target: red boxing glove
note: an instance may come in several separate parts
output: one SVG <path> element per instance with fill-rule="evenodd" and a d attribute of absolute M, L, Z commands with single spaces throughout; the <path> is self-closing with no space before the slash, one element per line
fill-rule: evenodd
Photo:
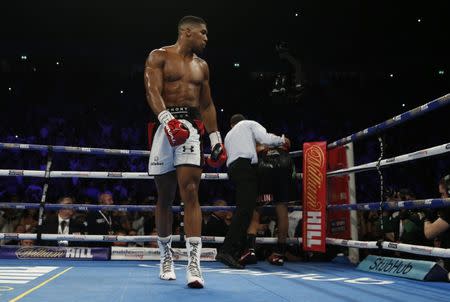
<path fill-rule="evenodd" d="M 222 166 L 227 160 L 227 154 L 224 146 L 222 142 L 221 136 L 219 131 L 215 131 L 215 132 L 210 133 L 209 138 L 210 138 L 211 146 L 211 153 L 210 157 L 206 159 L 206 163 L 210 166 L 214 168 L 218 168 Z"/>
<path fill-rule="evenodd" d="M 221 143 L 217 143 L 212 149 L 211 156 L 206 159 L 206 163 L 210 166 L 214 168 L 219 168 L 224 164 L 226 163 L 227 159 L 227 153 L 225 148 L 223 144 Z"/>
<path fill-rule="evenodd" d="M 189 137 L 190 133 L 187 127 L 180 121 L 174 118 L 172 114 L 166 110 L 161 112 L 158 116 L 159 121 L 164 125 L 164 130 L 171 146 L 176 146 L 184 144 Z"/>
<path fill-rule="evenodd" d="M 171 146 L 176 146 L 184 144 L 185 142 L 189 137 L 190 133 L 186 126 L 180 121 L 176 119 L 173 119 L 168 122 L 164 128 L 164 130 Z"/>

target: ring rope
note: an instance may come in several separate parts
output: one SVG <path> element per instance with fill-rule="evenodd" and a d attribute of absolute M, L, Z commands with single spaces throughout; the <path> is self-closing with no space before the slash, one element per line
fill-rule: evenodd
<path fill-rule="evenodd" d="M 50 178 L 70 178 L 74 177 L 83 178 L 118 179 L 154 179 L 154 176 L 149 176 L 147 172 L 124 172 L 102 171 L 50 171 Z M 380 162 L 379 166 L 384 167 L 396 164 L 403 163 L 419 159 L 445 154 L 450 152 L 450 143 L 447 143 L 390 158 L 384 159 Z M 327 177 L 330 177 L 362 172 L 376 169 L 378 161 L 372 162 L 344 169 L 341 169 L 327 172 Z M 16 176 L 31 177 L 36 177 L 41 178 L 45 177 L 45 171 L 39 170 L 26 170 L 0 169 L 0 177 Z M 202 173 L 202 179 L 207 180 L 228 180 L 228 176 L 227 173 Z M 302 178 L 302 173 L 296 173 L 296 178 Z"/>
<path fill-rule="evenodd" d="M 376 125 L 365 129 L 338 140 L 327 145 L 329 149 L 344 145 L 350 142 L 353 142 L 400 124 L 413 119 L 424 114 L 435 110 L 450 104 L 450 94 L 447 94 L 436 99 L 394 117 Z M 151 151 L 143 150 L 108 149 L 102 148 L 81 147 L 65 146 L 55 146 L 31 144 L 5 143 L 0 143 L 0 149 L 15 149 L 41 151 L 48 151 L 51 147 L 54 152 L 63 153 L 78 153 L 104 155 L 142 156 L 149 156 Z M 293 157 L 301 156 L 302 150 L 290 152 Z"/>
<path fill-rule="evenodd" d="M 56 146 L 46 145 L 30 144 L 8 143 L 0 143 L 0 149 L 24 150 L 35 151 L 49 151 L 50 147 L 55 153 L 68 153 L 83 154 L 106 155 L 110 155 L 133 156 L 149 156 L 151 151 L 143 150 L 134 150 L 118 149 L 96 148 L 89 147 L 67 146 Z"/>
<path fill-rule="evenodd" d="M 75 177 L 79 178 L 102 179 L 154 179 L 154 176 L 149 176 L 147 172 L 126 172 L 104 171 L 50 171 L 50 178 L 71 178 Z M 45 178 L 45 171 L 41 170 L 14 170 L 0 169 L 0 176 L 17 176 L 30 177 Z M 228 173 L 202 173 L 201 178 L 205 180 L 228 180 Z"/>
<path fill-rule="evenodd" d="M 383 202 L 382 209 L 385 210 L 413 209 L 441 208 L 446 207 L 450 207 L 450 198 L 439 198 L 435 199 L 425 199 L 413 200 L 401 201 Z M 379 208 L 380 202 L 375 202 L 371 203 L 346 204 L 340 205 L 328 205 L 328 210 L 360 210 L 365 211 L 378 210 Z"/>
<path fill-rule="evenodd" d="M 383 122 L 367 128 L 358 132 L 336 141 L 327 145 L 329 149 L 344 145 L 348 143 L 356 141 L 369 136 L 377 134 L 380 132 L 393 127 L 401 124 L 405 122 L 416 118 L 424 114 L 441 108 L 449 104 L 450 104 L 450 93 L 440 97 L 427 103 L 410 110 L 399 115 L 393 117 Z"/>
<path fill-rule="evenodd" d="M 81 204 L 48 204 L 47 202 L 45 210 L 50 210 L 71 209 L 79 211 L 96 211 L 101 210 L 108 211 L 131 212 L 141 211 L 146 212 L 152 212 L 156 210 L 156 205 L 103 205 Z M 21 210 L 26 209 L 38 209 L 40 204 L 34 203 L 13 203 L 7 202 L 5 203 L 0 203 L 0 208 L 17 209 Z M 235 210 L 236 206 L 201 206 L 202 211 L 206 212 L 223 211 L 230 211 Z M 172 206 L 172 211 L 176 213 L 182 212 L 183 210 L 181 206 Z M 288 209 L 292 211 L 298 210 L 302 210 L 302 206 L 288 206 Z M 260 208 L 267 209 L 275 209 L 276 206 L 269 205 L 265 205 Z"/>
<path fill-rule="evenodd" d="M 449 104 L 450 104 L 450 93 L 440 97 L 427 103 L 405 112 L 399 115 L 393 117 L 383 122 L 367 128 L 355 133 L 340 139 L 327 145 L 327 149 L 332 149 L 355 141 L 360 140 L 369 136 L 377 134 L 392 127 L 399 125 L 405 122 L 416 118 L 424 114 L 441 108 Z M 302 155 L 303 151 L 301 150 L 299 151 L 290 152 L 291 157 L 298 157 Z"/>
<path fill-rule="evenodd" d="M 448 153 L 450 152 L 450 143 L 447 143 L 439 145 L 433 147 L 405 154 L 398 156 L 385 159 L 381 160 L 379 164 L 380 167 L 384 167 L 397 164 L 416 160 Z M 357 173 L 377 169 L 378 161 L 372 162 L 344 169 L 335 170 L 333 171 L 327 172 L 327 177 L 337 176 L 344 175 L 352 173 Z"/>
<path fill-rule="evenodd" d="M 379 248 L 416 254 L 437 257 L 450 258 L 450 249 L 439 248 L 426 246 L 414 245 L 382 241 L 381 243 L 376 241 L 364 241 L 348 240 L 336 238 L 326 238 L 326 243 L 332 245 L 347 247 L 370 249 L 379 249 Z M 153 235 L 143 236 L 127 236 L 105 235 L 74 235 L 46 234 L 42 234 L 42 240 L 55 241 L 76 241 L 80 242 L 84 241 L 95 242 L 147 242 L 156 241 L 158 237 Z M 36 240 L 38 234 L 4 233 L 0 233 L 0 240 Z M 261 244 L 275 244 L 279 241 L 277 237 L 256 237 L 256 243 Z M 209 243 L 223 243 L 225 237 L 206 236 L 202 236 L 202 242 Z M 287 238 L 287 244 L 302 244 L 302 237 L 296 238 Z M 181 242 L 181 235 L 172 235 L 172 242 Z"/>
<path fill-rule="evenodd" d="M 50 204 L 46 203 L 45 210 L 50 210 L 71 209 L 79 211 L 91 211 L 104 210 L 109 211 L 132 212 L 140 211 L 147 212 L 155 211 L 156 206 L 152 205 L 103 205 L 81 204 Z M 401 201 L 383 202 L 383 210 L 416 209 L 441 208 L 450 207 L 450 198 L 439 198 L 435 199 L 425 199 Z M 351 210 L 352 211 L 364 211 L 379 210 L 379 206 L 380 202 L 379 202 L 368 203 L 329 205 L 328 204 L 327 209 L 333 211 Z M 21 210 L 26 209 L 38 209 L 40 204 L 34 203 L 26 203 L 4 202 L 0 204 L 0 208 L 17 209 Z M 201 206 L 202 211 L 208 212 L 221 211 L 231 211 L 235 210 L 236 206 Z M 288 206 L 289 211 L 302 211 L 302 206 Z M 173 206 L 172 210 L 177 213 L 182 211 L 180 206 Z M 262 206 L 263 209 L 273 209 L 276 207 L 271 205 Z"/>

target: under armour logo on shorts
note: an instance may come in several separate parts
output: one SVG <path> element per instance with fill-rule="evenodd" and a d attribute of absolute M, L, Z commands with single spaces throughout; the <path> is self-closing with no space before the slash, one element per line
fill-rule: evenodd
<path fill-rule="evenodd" d="M 192 153 L 194 152 L 194 146 L 190 146 L 188 150 Z M 181 152 L 186 152 L 187 149 L 186 146 L 183 146 L 183 151 Z"/>

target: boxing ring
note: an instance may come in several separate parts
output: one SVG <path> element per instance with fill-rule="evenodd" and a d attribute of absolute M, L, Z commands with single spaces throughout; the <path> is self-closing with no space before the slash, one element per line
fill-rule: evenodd
<path fill-rule="evenodd" d="M 38 261 L 0 260 L 1 269 L 7 268 L 19 270 L 24 267 L 49 268 L 50 272 L 25 284 L 14 284 L 0 285 L 0 301 L 63 301 L 96 301 L 100 302 L 119 301 L 213 301 L 223 302 L 228 301 L 381 301 L 415 302 L 429 299 L 433 301 L 448 301 L 449 283 L 428 283 L 386 276 L 381 276 L 359 271 L 347 265 L 334 263 L 289 263 L 280 269 L 262 261 L 250 269 L 238 270 L 224 268 L 221 263 L 211 262 L 203 262 L 202 267 L 206 285 L 203 290 L 188 290 L 183 279 L 172 281 L 163 281 L 157 277 L 159 270 L 157 262 L 81 261 L 66 261 L 42 260 Z M 179 275 L 185 271 L 184 265 L 176 263 L 175 268 Z"/>
<path fill-rule="evenodd" d="M 220 262 L 202 261 L 202 269 L 206 283 L 204 290 L 188 290 L 182 273 L 185 269 L 185 262 L 176 262 L 175 267 L 182 277 L 174 281 L 165 281 L 158 279 L 159 261 L 102 261 L 25 259 L 19 260 L 0 259 L 0 301 L 81 301 L 156 301 L 182 299 L 187 301 L 359 301 L 366 299 L 373 301 L 422 301 L 426 299 L 437 301 L 448 301 L 450 284 L 446 282 L 423 282 L 356 270 L 354 265 L 339 257 L 330 262 L 288 262 L 282 267 L 273 266 L 263 261 L 244 270 L 226 269 Z M 0 149 L 39 151 L 48 151 L 46 170 L 0 170 L 0 176 L 11 177 L 16 176 L 45 178 L 41 203 L 0 203 L 0 208 L 21 209 L 39 209 L 39 225 L 42 225 L 43 211 L 69 208 L 79 211 L 107 210 L 114 211 L 154 211 L 156 206 L 144 205 L 126 205 L 48 204 L 46 198 L 49 178 L 154 179 L 145 172 L 85 171 L 55 171 L 51 169 L 53 156 L 57 153 L 65 153 L 134 156 L 149 156 L 149 151 L 0 143 Z M 329 149 L 348 144 L 377 133 L 442 107 L 450 103 L 450 93 L 430 102 L 376 125 L 329 144 Z M 437 248 L 379 241 L 364 241 L 327 238 L 326 244 L 354 248 L 391 250 L 422 255 L 450 258 L 450 249 Z M 361 165 L 327 172 L 327 177 L 343 175 L 384 168 L 394 165 L 450 152 L 450 142 L 414 152 Z M 370 202 L 341 205 L 328 205 L 328 211 L 364 211 L 386 209 L 390 210 L 403 209 L 438 208 L 450 206 L 450 199 L 426 199 L 392 202 Z M 52 240 L 108 242 L 120 241 L 131 242 L 157 241 L 155 236 L 70 235 L 0 233 L 0 239 L 33 240 Z M 203 173 L 202 180 L 228 180 L 227 173 Z M 202 236 L 203 242 L 222 243 L 223 237 Z M 209 207 L 202 207 L 203 211 L 231 210 L 235 207 Z M 257 243 L 276 243 L 278 238 L 257 238 Z M 300 244 L 303 238 L 288 238 L 288 243 Z M 173 207 L 174 212 L 183 212 L 182 205 Z M 183 235 L 173 236 L 174 242 L 183 240 Z M 301 156 L 302 151 L 290 152 L 293 157 Z M 302 206 L 291 206 L 290 210 L 300 210 Z M 297 173 L 297 178 L 301 178 L 301 173 Z"/>

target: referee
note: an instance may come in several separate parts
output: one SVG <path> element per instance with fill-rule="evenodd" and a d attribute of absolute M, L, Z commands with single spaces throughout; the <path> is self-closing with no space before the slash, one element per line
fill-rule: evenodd
<path fill-rule="evenodd" d="M 248 120 L 241 114 L 236 114 L 231 117 L 230 123 L 232 128 L 227 134 L 225 138 L 225 148 L 228 154 L 227 164 L 229 179 L 235 184 L 236 195 L 235 199 L 236 207 L 231 224 L 225 238 L 223 246 L 215 258 L 230 267 L 242 269 L 244 266 L 238 263 L 237 259 L 242 251 L 246 238 L 247 229 L 249 225 L 256 205 L 256 201 L 258 193 L 258 186 L 257 167 L 258 159 L 256 151 L 256 143 L 262 144 L 273 147 L 282 146 L 287 149 L 290 147 L 290 141 L 284 135 L 280 137 L 273 134 L 268 133 L 264 127 L 255 121 Z"/>

